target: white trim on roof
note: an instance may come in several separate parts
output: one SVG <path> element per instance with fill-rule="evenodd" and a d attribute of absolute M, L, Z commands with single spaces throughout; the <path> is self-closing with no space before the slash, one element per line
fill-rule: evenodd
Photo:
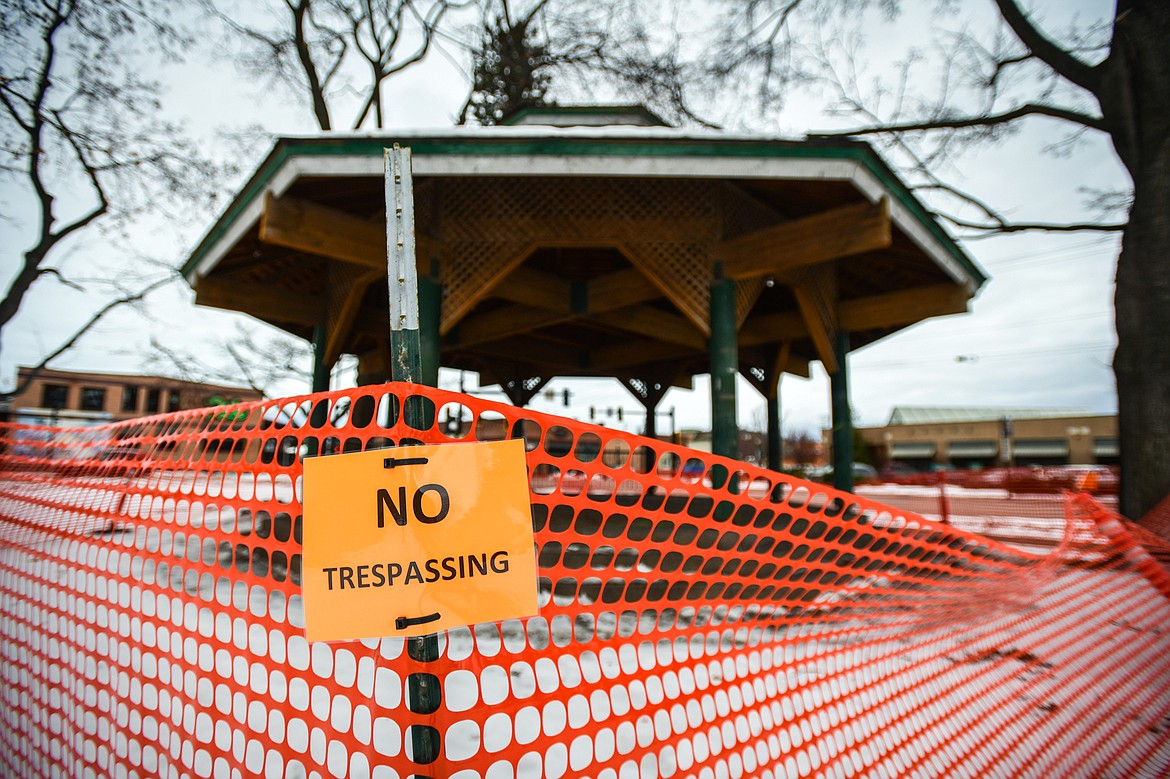
<path fill-rule="evenodd" d="M 276 172 L 271 181 L 257 197 L 245 207 L 236 219 L 232 221 L 222 237 L 213 244 L 194 271 L 195 277 L 202 277 L 216 267 L 227 251 L 247 233 L 262 217 L 265 205 L 266 196 L 270 193 L 276 197 L 282 196 L 300 176 L 313 175 L 307 171 L 311 166 L 305 164 L 308 160 L 304 158 L 293 158 Z"/>

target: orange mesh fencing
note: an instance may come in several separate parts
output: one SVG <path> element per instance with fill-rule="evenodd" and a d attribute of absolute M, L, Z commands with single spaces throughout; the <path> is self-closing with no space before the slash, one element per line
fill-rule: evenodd
<path fill-rule="evenodd" d="M 1088 497 L 1067 498 L 1060 536 L 1045 554 L 1034 554 L 876 502 L 715 456 L 527 410 L 415 385 L 390 384 L 268 402 L 173 414 L 83 430 L 0 427 L 0 625 L 3 686 L 0 773 L 7 776 L 442 777 L 497 779 L 548 777 L 1037 776 L 1159 776 L 1170 772 L 1170 578 L 1131 527 Z M 413 660 L 401 640 L 306 643 L 301 598 L 301 458 L 377 447 L 524 437 L 539 568 L 540 616 L 443 631 L 437 661 Z M 425 677 L 442 691 L 433 710 L 411 711 L 404 689 Z M 428 765 L 415 762 L 412 734 L 433 727 L 440 752 Z"/>

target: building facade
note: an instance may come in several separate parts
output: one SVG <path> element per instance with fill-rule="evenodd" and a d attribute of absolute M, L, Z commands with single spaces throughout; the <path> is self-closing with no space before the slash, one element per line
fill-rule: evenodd
<path fill-rule="evenodd" d="M 1009 465 L 1117 465 L 1119 452 L 1116 415 L 1095 414 L 1079 409 L 902 407 L 896 407 L 887 426 L 859 429 L 860 436 L 875 463 L 924 471 L 939 467 L 976 468 Z"/>
<path fill-rule="evenodd" d="M 160 377 L 51 370 L 42 370 L 25 383 L 33 369 L 21 366 L 18 370 L 17 385 L 24 389 L 10 400 L 8 411 L 8 420 L 19 423 L 58 426 L 86 426 L 175 411 L 263 399 L 263 394 L 253 389 L 200 383 Z"/>

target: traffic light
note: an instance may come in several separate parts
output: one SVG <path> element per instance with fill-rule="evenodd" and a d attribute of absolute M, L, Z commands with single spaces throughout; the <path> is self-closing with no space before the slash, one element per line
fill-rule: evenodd
<path fill-rule="evenodd" d="M 562 394 L 563 400 L 563 405 L 567 408 L 570 404 L 570 389 L 564 389 Z"/>
<path fill-rule="evenodd" d="M 596 407 L 592 405 L 589 408 L 589 420 L 595 420 L 596 416 Z"/>

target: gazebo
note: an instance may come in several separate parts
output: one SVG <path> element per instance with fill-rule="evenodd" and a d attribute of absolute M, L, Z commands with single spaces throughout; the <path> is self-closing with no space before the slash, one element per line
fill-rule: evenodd
<path fill-rule="evenodd" d="M 831 378 L 838 486 L 852 458 L 847 381 L 847 353 L 929 317 L 963 312 L 986 277 L 867 143 L 840 139 L 790 140 L 658 127 L 647 111 L 615 108 L 530 112 L 513 125 L 385 134 L 282 137 L 192 252 L 182 269 L 200 304 L 243 312 L 315 343 L 314 391 L 326 388 L 329 367 L 344 353 L 358 355 L 360 383 L 386 380 L 389 345 L 383 149 L 397 143 L 412 150 L 424 378 L 435 379 L 439 366 L 479 372 L 481 385 L 498 384 L 516 405 L 524 405 L 553 377 L 605 376 L 619 379 L 646 408 L 647 434 L 654 434 L 655 407 L 670 386 L 689 387 L 694 374 L 710 373 L 714 452 L 736 457 L 736 373 L 744 375 L 768 400 L 770 462 L 779 467 L 779 386 L 782 373 L 808 376 L 810 362 L 819 360 Z"/>

